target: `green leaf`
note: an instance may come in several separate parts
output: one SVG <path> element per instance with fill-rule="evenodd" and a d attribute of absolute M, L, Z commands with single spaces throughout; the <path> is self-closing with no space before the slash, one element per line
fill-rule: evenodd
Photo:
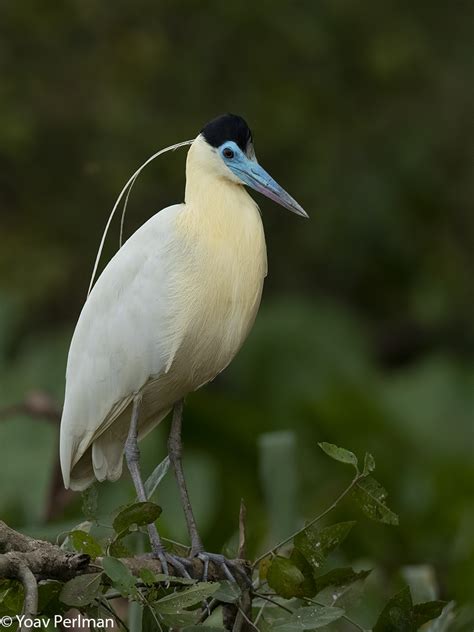
<path fill-rule="evenodd" d="M 214 598 L 221 602 L 228 603 L 234 603 L 238 601 L 241 596 L 242 592 L 240 588 L 236 582 L 225 581 L 221 581 L 218 590 L 214 593 L 213 598 Z"/>
<path fill-rule="evenodd" d="M 329 456 L 335 460 L 343 463 L 350 464 L 358 471 L 358 460 L 355 454 L 348 450 L 330 443 L 324 442 L 317 443 L 321 449 Z"/>
<path fill-rule="evenodd" d="M 268 614 L 268 608 L 266 612 L 259 620 L 259 622 L 258 626 L 259 632 L 273 632 L 273 624 L 269 622 L 267 618 Z M 198 632 L 197 629 L 196 632 Z"/>
<path fill-rule="evenodd" d="M 146 481 L 144 486 L 145 490 L 146 498 L 150 499 L 153 495 L 162 480 L 168 471 L 170 465 L 170 461 L 169 456 L 166 456 L 156 467 Z"/>
<path fill-rule="evenodd" d="M 121 534 L 129 529 L 133 525 L 142 526 L 150 524 L 154 522 L 158 518 L 161 513 L 161 508 L 157 505 L 148 501 L 131 504 L 122 509 L 113 521 L 113 527 L 117 534 Z"/>
<path fill-rule="evenodd" d="M 6 616 L 20 614 L 22 611 L 24 599 L 24 590 L 22 584 L 16 580 L 0 580 L 0 616 L 8 615 Z"/>
<path fill-rule="evenodd" d="M 147 568 L 141 568 L 139 574 L 140 578 L 143 583 L 149 586 L 150 586 L 156 583 L 157 581 L 155 573 L 154 572 Z"/>
<path fill-rule="evenodd" d="M 64 584 L 60 593 L 59 598 L 62 602 L 69 606 L 82 607 L 91 603 L 101 594 L 102 590 L 101 581 L 102 573 L 87 574 L 80 575 L 70 580 Z"/>
<path fill-rule="evenodd" d="M 352 495 L 363 511 L 367 516 L 373 520 L 387 524 L 394 525 L 398 525 L 399 521 L 398 516 L 386 506 L 385 500 L 387 497 L 387 493 L 380 483 L 372 477 L 367 477 L 358 481 L 352 491 Z"/>
<path fill-rule="evenodd" d="M 334 569 L 326 574 L 316 578 L 317 590 L 317 600 L 320 604 L 340 607 L 346 610 L 351 609 L 359 603 L 364 587 L 365 578 L 370 574 L 371 570 L 356 572 L 349 568 L 343 568 L 341 569 Z"/>
<path fill-rule="evenodd" d="M 154 606 L 159 613 L 164 614 L 171 614 L 179 612 L 186 608 L 199 603 L 211 596 L 219 589 L 220 585 L 218 582 L 199 582 L 190 588 L 178 591 L 166 596 L 155 602 Z"/>
<path fill-rule="evenodd" d="M 197 624 L 201 616 L 200 610 L 196 610 L 192 611 L 184 610 L 171 613 L 160 613 L 160 617 L 164 624 L 174 630 L 184 628 L 185 626 L 186 630 L 189 625 Z"/>
<path fill-rule="evenodd" d="M 72 547 L 78 552 L 88 554 L 93 560 L 103 554 L 102 547 L 96 539 L 88 533 L 82 530 L 73 530 L 68 535 Z"/>
<path fill-rule="evenodd" d="M 157 622 L 157 616 L 152 607 L 147 605 L 143 610 L 142 617 L 141 628 L 137 628 L 144 632 L 160 632 L 159 622 Z"/>
<path fill-rule="evenodd" d="M 372 632 L 413 632 L 416 630 L 415 626 L 413 606 L 410 589 L 406 587 L 390 599 L 382 611 Z"/>
<path fill-rule="evenodd" d="M 375 462 L 374 458 L 371 453 L 366 452 L 364 457 L 363 474 L 365 476 L 367 475 L 371 472 L 375 470 Z"/>
<path fill-rule="evenodd" d="M 348 586 L 355 582 L 365 580 L 371 572 L 371 570 L 355 572 L 351 567 L 347 567 L 343 568 L 336 568 L 323 575 L 315 578 L 315 592 L 318 593 L 330 586 L 338 588 Z"/>
<path fill-rule="evenodd" d="M 105 556 L 102 561 L 102 565 L 105 572 L 111 580 L 113 585 L 122 595 L 127 597 L 132 595 L 136 595 L 137 590 L 136 587 L 136 579 L 125 565 L 120 560 L 109 556 Z"/>
<path fill-rule="evenodd" d="M 303 555 L 297 548 L 293 548 L 290 558 L 290 561 L 300 570 L 304 577 L 304 580 L 300 586 L 295 596 L 299 598 L 308 597 L 313 597 L 316 593 L 316 589 L 313 568 Z"/>
<path fill-rule="evenodd" d="M 48 581 L 43 581 L 38 584 L 38 611 L 43 615 L 53 615 L 62 613 L 67 608 L 64 604 L 60 602 L 60 596 L 63 586 L 61 582 L 53 580 L 46 580 Z"/>
<path fill-rule="evenodd" d="M 300 630 L 312 630 L 326 626 L 342 617 L 344 610 L 340 608 L 321 606 L 302 607 L 296 610 L 290 615 L 276 619 L 272 628 L 276 632 L 296 632 Z"/>
<path fill-rule="evenodd" d="M 82 492 L 82 511 L 86 519 L 93 522 L 97 522 L 98 498 L 98 493 L 97 486 L 94 484 Z"/>
<path fill-rule="evenodd" d="M 130 532 L 126 531 L 117 535 L 115 539 L 109 544 L 107 552 L 111 556 L 117 558 L 124 558 L 132 556 L 131 552 L 123 542 L 122 538 L 126 536 Z"/>
<path fill-rule="evenodd" d="M 276 556 L 272 561 L 267 573 L 267 580 L 270 587 L 279 595 L 287 599 L 294 597 L 298 594 L 305 579 L 303 573 L 287 558 Z"/>
<path fill-rule="evenodd" d="M 414 605 L 414 617 L 415 629 L 417 629 L 427 622 L 438 618 L 447 604 L 447 601 L 435 600 L 427 602 Z"/>
<path fill-rule="evenodd" d="M 311 565 L 314 569 L 318 570 L 324 563 L 329 553 L 335 550 L 345 539 L 356 522 L 350 521 L 335 524 L 321 529 L 315 525 L 310 526 L 294 538 L 294 545 L 301 553 Z"/>

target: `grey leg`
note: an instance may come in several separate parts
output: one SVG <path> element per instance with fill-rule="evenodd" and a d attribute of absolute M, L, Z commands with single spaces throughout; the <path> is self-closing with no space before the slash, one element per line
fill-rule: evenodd
<path fill-rule="evenodd" d="M 138 422 L 141 403 L 141 394 L 134 397 L 130 427 L 127 439 L 125 445 L 125 456 L 128 468 L 132 478 L 139 501 L 142 502 L 147 501 L 147 499 L 140 469 L 140 452 L 138 444 Z M 188 573 L 179 559 L 166 553 L 162 544 L 155 523 L 147 525 L 152 550 L 153 554 L 160 560 L 164 574 L 169 574 L 168 561 L 183 575 L 189 577 Z"/>
<path fill-rule="evenodd" d="M 179 489 L 183 509 L 191 542 L 191 557 L 197 557 L 203 562 L 203 580 L 207 581 L 209 562 L 212 562 L 221 568 L 225 578 L 231 581 L 236 581 L 230 569 L 236 574 L 240 575 L 248 585 L 249 579 L 237 564 L 221 555 L 209 553 L 205 552 L 197 527 L 189 497 L 182 464 L 182 443 L 181 434 L 183 410 L 183 400 L 179 400 L 174 406 L 170 433 L 168 443 L 169 456 L 174 470 Z"/>
<path fill-rule="evenodd" d="M 182 442 L 181 435 L 183 408 L 184 401 L 181 399 L 174 406 L 173 411 L 171 427 L 168 443 L 168 448 L 170 460 L 173 466 L 180 494 L 182 506 L 185 516 L 188 531 L 191 542 L 191 556 L 195 556 L 203 551 L 203 546 L 198 531 L 192 508 L 190 501 L 182 465 Z"/>

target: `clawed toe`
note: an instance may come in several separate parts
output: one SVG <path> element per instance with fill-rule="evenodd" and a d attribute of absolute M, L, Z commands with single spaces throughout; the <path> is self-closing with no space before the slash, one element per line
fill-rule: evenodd
<path fill-rule="evenodd" d="M 158 558 L 161 564 L 163 574 L 169 575 L 169 566 L 171 565 L 178 575 L 188 579 L 192 579 L 186 567 L 192 564 L 188 559 L 175 555 L 169 553 L 163 550 L 160 551 L 156 552 L 155 556 Z"/>
<path fill-rule="evenodd" d="M 229 581 L 236 582 L 236 580 L 230 571 L 228 565 L 228 563 L 225 557 L 221 555 L 202 552 L 196 556 L 203 562 L 203 570 L 202 581 L 207 581 L 208 577 L 208 572 L 209 562 L 213 562 L 213 563 L 221 568 L 225 576 Z"/>
<path fill-rule="evenodd" d="M 221 571 L 222 577 L 230 582 L 244 584 L 250 587 L 252 585 L 251 580 L 239 562 L 235 560 L 229 560 L 224 555 L 205 552 L 204 551 L 191 554 L 191 558 L 186 558 L 173 554 L 162 549 L 154 552 L 154 556 L 160 561 L 163 574 L 168 575 L 174 574 L 189 579 L 193 578 L 189 572 L 193 573 L 193 564 L 192 559 L 197 557 L 202 563 L 203 567 L 201 581 L 208 581 L 209 573 L 209 564 L 211 563 Z M 172 568 L 170 573 L 170 565 Z"/>
<path fill-rule="evenodd" d="M 204 552 L 200 552 L 195 556 L 202 561 L 203 565 L 202 581 L 207 581 L 209 564 L 211 562 L 222 569 L 223 574 L 228 581 L 235 583 L 237 583 L 237 577 L 240 577 L 247 585 L 251 585 L 251 580 L 235 561 L 229 560 L 223 555 Z"/>

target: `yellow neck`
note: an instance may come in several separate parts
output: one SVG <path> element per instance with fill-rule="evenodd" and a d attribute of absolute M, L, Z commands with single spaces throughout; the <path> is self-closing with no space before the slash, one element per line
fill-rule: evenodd
<path fill-rule="evenodd" d="M 236 180 L 231 179 L 219 156 L 199 136 L 190 148 L 187 159 L 186 172 L 185 204 L 189 211 L 186 221 L 200 223 L 202 228 L 215 235 L 227 234 L 229 238 L 239 237 L 244 233 L 255 231 L 259 234 L 261 230 L 261 221 L 258 207 L 243 185 Z"/>
<path fill-rule="evenodd" d="M 188 153 L 185 204 L 181 213 L 177 215 L 176 226 L 179 236 L 178 243 L 185 256 L 180 259 L 184 268 L 179 280 L 180 288 L 176 293 L 176 299 L 182 303 L 174 327 L 180 334 L 173 343 L 170 359 L 182 367 L 194 389 L 212 378 L 227 366 L 247 336 L 258 309 L 266 270 L 266 250 L 262 223 L 258 207 L 243 187 L 226 174 L 226 168 L 219 156 L 198 137 Z"/>

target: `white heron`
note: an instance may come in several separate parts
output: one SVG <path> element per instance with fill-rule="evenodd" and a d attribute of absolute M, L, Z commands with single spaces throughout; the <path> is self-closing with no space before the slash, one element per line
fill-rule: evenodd
<path fill-rule="evenodd" d="M 136 231 L 110 261 L 94 286 L 82 310 L 71 342 L 67 364 L 65 398 L 60 431 L 60 458 L 65 487 L 82 491 L 95 481 L 116 480 L 121 476 L 124 455 L 140 501 L 147 500 L 140 471 L 138 442 L 173 410 L 168 449 L 177 480 L 191 544 L 191 556 L 199 556 L 206 566 L 211 560 L 221 564 L 226 575 L 231 577 L 228 560 L 205 552 L 196 525 L 188 495 L 181 462 L 181 427 L 184 397 L 213 379 L 232 361 L 250 331 L 258 309 L 267 268 L 265 239 L 259 208 L 243 185 L 248 185 L 300 216 L 307 217 L 305 211 L 256 161 L 250 128 L 241 117 L 227 113 L 208 123 L 192 143 L 187 155 L 185 202 L 162 209 Z M 166 552 L 154 524 L 149 529 L 152 549 L 167 573 L 169 562 L 177 571 L 186 575 L 185 561 Z"/>

